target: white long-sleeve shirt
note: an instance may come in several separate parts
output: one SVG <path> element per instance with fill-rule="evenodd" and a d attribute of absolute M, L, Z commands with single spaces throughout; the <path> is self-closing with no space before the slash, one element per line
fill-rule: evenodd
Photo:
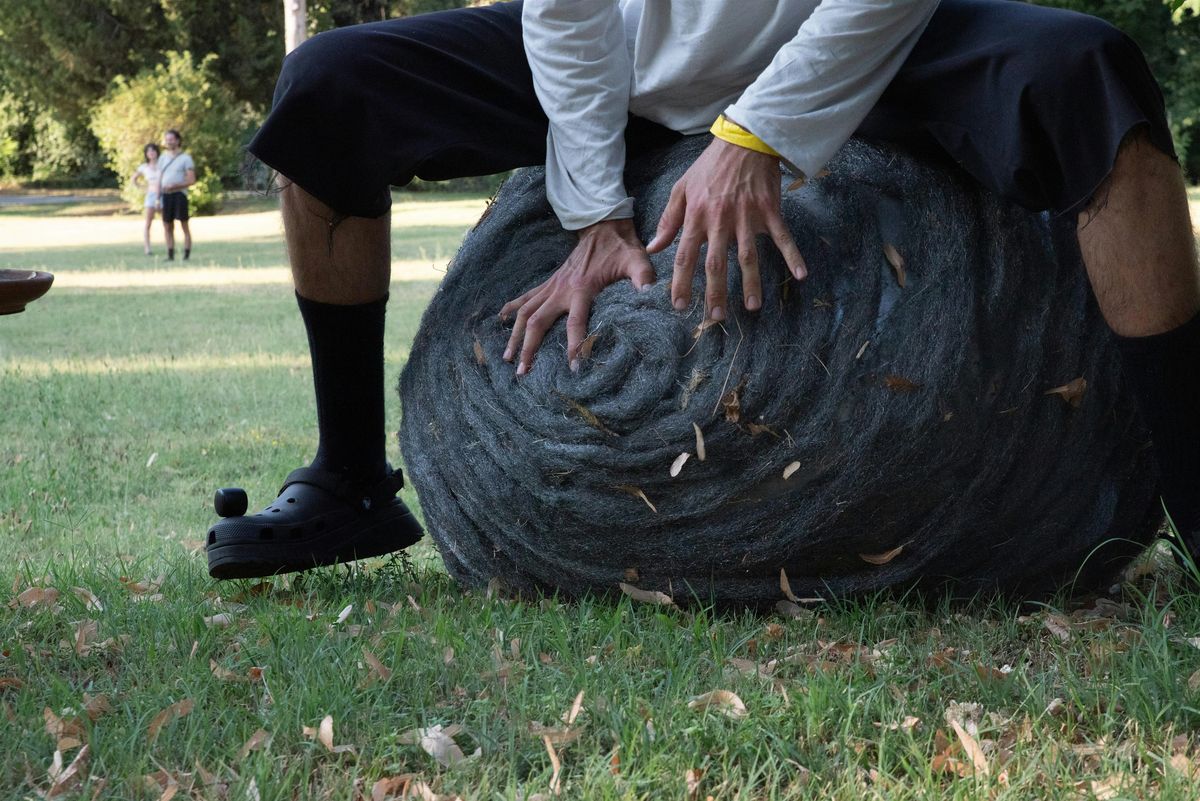
<path fill-rule="evenodd" d="M 547 141 L 546 183 L 548 197 L 565 229 L 576 230 L 603 220 L 632 217 L 633 202 L 623 185 L 625 124 L 629 112 L 685 134 L 705 132 L 722 112 L 776 150 L 795 170 L 814 176 L 857 128 L 899 68 L 936 9 L 938 0 L 525 0 L 522 32 L 538 98 L 551 123 Z"/>

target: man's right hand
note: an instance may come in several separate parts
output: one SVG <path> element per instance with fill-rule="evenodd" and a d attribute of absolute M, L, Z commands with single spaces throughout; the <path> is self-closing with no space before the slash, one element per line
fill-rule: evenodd
<path fill-rule="evenodd" d="M 511 362 L 519 353 L 517 375 L 523 375 L 529 370 L 534 356 L 547 332 L 560 317 L 567 313 L 568 359 L 573 372 L 579 369 L 579 349 L 587 334 L 587 325 L 593 300 L 606 286 L 628 277 L 639 291 L 655 283 L 655 273 L 631 220 L 621 219 L 601 222 L 580 230 L 578 243 L 566 261 L 547 281 L 504 305 L 500 312 L 501 319 L 506 321 L 514 312 L 517 317 L 503 358 Z"/>

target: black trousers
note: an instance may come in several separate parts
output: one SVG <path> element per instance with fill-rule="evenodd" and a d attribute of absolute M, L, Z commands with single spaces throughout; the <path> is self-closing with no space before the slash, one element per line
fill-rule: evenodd
<path fill-rule="evenodd" d="M 453 10 L 333 30 L 317 35 L 285 58 L 270 115 L 249 146 L 252 154 L 337 211 L 352 216 L 378 217 L 390 207 L 390 186 L 407 184 L 414 176 L 429 180 L 490 174 L 544 162 L 547 120 L 535 95 L 522 43 L 519 2 Z M 1121 142 L 1132 129 L 1143 127 L 1155 147 L 1174 157 L 1162 95 L 1138 47 L 1124 33 L 1091 16 L 1009 0 L 942 0 L 921 39 L 859 130 L 859 135 L 923 149 L 955 162 L 987 188 L 1030 209 L 1071 213 L 1084 208 L 1111 169 Z M 625 140 L 632 151 L 677 135 L 651 122 L 633 118 Z"/>

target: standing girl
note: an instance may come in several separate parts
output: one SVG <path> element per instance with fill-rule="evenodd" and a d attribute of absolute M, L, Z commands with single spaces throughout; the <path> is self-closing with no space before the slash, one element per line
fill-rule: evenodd
<path fill-rule="evenodd" d="M 150 249 L 150 233 L 156 210 L 161 207 L 160 174 L 158 163 L 160 148 L 155 143 L 149 143 L 144 148 L 145 162 L 140 165 L 131 177 L 131 184 L 139 188 L 144 188 L 146 192 L 144 204 L 145 215 L 144 220 L 144 251 L 147 256 L 153 255 Z"/>

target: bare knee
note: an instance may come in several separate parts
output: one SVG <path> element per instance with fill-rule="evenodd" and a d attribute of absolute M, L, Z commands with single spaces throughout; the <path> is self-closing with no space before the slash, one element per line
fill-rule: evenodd
<path fill-rule="evenodd" d="M 1164 190 L 1164 195 L 1177 194 L 1182 185 L 1182 172 L 1174 158 L 1160 149 L 1154 142 L 1145 126 L 1139 126 L 1131 131 L 1123 140 L 1117 154 L 1111 171 L 1097 188 L 1078 218 L 1079 227 L 1083 228 L 1108 208 L 1114 191 L 1124 194 L 1130 191 L 1137 193 L 1159 189 Z"/>

